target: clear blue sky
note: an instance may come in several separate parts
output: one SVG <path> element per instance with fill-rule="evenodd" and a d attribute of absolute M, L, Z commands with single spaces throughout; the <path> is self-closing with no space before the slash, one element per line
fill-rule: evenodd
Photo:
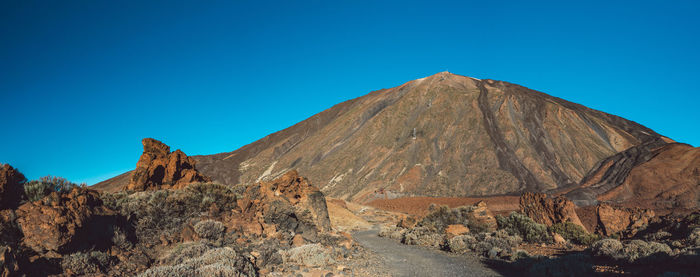
<path fill-rule="evenodd" d="M 700 7 L 692 1 L 630 1 L 611 4 L 607 1 L 548 1 L 457 1 L 453 2 L 369 1 L 50 1 L 1 0 L 0 5 L 0 108 L 2 115 L 0 142 L 0 162 L 12 164 L 32 179 L 49 174 L 91 184 L 134 168 L 142 149 L 140 139 L 151 136 L 193 155 L 230 151 L 302 120 L 341 101 L 446 70 L 461 75 L 510 81 L 641 123 L 675 140 L 700 146 L 700 90 L 697 83 L 700 73 Z"/>

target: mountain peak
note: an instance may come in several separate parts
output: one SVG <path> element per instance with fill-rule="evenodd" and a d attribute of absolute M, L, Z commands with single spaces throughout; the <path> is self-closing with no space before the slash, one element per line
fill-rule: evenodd
<path fill-rule="evenodd" d="M 623 150 L 659 138 L 655 132 L 638 124 L 516 85 L 491 81 L 483 83 L 477 79 L 444 71 L 394 87 L 341 103 L 308 119 L 232 152 L 196 157 L 198 169 L 216 181 L 227 185 L 246 184 L 277 177 L 293 168 L 322 186 L 322 192 L 335 197 L 363 202 L 382 196 L 381 191 L 397 197 L 403 195 L 448 196 L 502 195 L 527 191 L 545 191 L 580 182 L 585 174 L 600 161 Z"/>

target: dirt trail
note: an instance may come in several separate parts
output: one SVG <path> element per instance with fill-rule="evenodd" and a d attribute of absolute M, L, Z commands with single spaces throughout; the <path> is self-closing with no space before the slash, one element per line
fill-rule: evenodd
<path fill-rule="evenodd" d="M 500 274 L 488 268 L 475 257 L 464 255 L 459 256 L 455 255 L 451 255 L 447 253 L 415 246 L 404 245 L 392 240 L 378 236 L 378 225 L 373 228 L 365 231 L 356 232 L 353 236 L 355 240 L 367 249 L 376 253 L 384 259 L 387 266 L 390 267 L 390 272 L 395 276 L 501 276 Z"/>

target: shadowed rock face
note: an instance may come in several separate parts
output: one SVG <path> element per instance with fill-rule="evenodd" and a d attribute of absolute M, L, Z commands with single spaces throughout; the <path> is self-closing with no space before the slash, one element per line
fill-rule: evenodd
<path fill-rule="evenodd" d="M 224 184 L 249 184 L 275 178 L 292 169 L 314 180 L 325 194 L 340 198 L 361 201 L 373 200 L 376 191 L 390 192 L 394 195 L 455 196 L 469 196 L 519 193 L 523 191 L 544 191 L 578 183 L 597 162 L 628 148 L 661 138 L 655 132 L 636 123 L 519 86 L 500 81 L 482 80 L 442 72 L 435 75 L 409 82 L 394 88 L 380 90 L 339 104 L 306 120 L 232 152 L 194 157 L 201 172 Z"/>
<path fill-rule="evenodd" d="M 23 174 L 18 171 L 8 164 L 0 164 L 0 209 L 13 209 L 17 207 L 24 195 L 24 191 L 23 184 L 26 180 Z"/>
<path fill-rule="evenodd" d="M 196 162 L 181 151 L 179 149 L 171 153 L 169 147 L 156 139 L 146 138 L 142 141 L 144 147 L 144 151 L 137 164 L 136 169 L 133 173 L 129 184 L 125 188 L 129 190 L 141 191 L 159 189 L 179 189 L 190 183 L 211 181 L 209 178 L 199 173 L 195 167 Z"/>
<path fill-rule="evenodd" d="M 74 188 L 68 193 L 53 192 L 48 196 L 41 200 L 25 203 L 16 210 L 18 217 L 17 221 L 21 227 L 24 236 L 23 240 L 24 244 L 30 247 L 35 251 L 39 253 L 49 252 L 66 253 L 98 246 L 104 246 L 110 243 L 111 234 L 110 230 L 115 221 L 115 213 L 104 206 L 97 191 L 81 188 Z"/>

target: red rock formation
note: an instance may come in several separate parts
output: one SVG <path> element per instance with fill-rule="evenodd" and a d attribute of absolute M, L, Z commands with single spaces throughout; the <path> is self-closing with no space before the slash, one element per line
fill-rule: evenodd
<path fill-rule="evenodd" d="M 521 195 L 520 200 L 520 206 L 521 212 L 531 218 L 536 222 L 550 226 L 557 223 L 566 222 L 570 222 L 585 228 L 575 211 L 576 206 L 570 201 L 564 197 L 549 198 L 546 194 L 528 192 Z"/>
<path fill-rule="evenodd" d="M 314 240 L 317 232 L 329 231 L 331 227 L 324 195 L 316 187 L 312 186 L 306 178 L 300 177 L 296 171 L 292 170 L 275 180 L 268 182 L 262 182 L 248 187 L 243 198 L 238 200 L 238 204 L 241 210 L 241 214 L 233 216 L 231 220 L 235 220 L 237 224 L 250 231 L 254 231 L 258 228 L 262 228 L 257 232 L 268 232 L 272 228 L 276 230 L 286 230 L 301 233 L 306 239 Z"/>
<path fill-rule="evenodd" d="M 18 171 L 8 164 L 2 164 L 0 167 L 0 209 L 12 209 L 16 208 L 22 199 L 24 194 L 23 184 L 26 180 L 23 174 Z"/>
<path fill-rule="evenodd" d="M 124 189 L 139 191 L 165 189 L 179 189 L 191 183 L 200 182 L 207 182 L 211 181 L 211 179 L 199 173 L 195 167 L 196 161 L 184 154 L 181 150 L 177 150 L 171 153 L 169 147 L 156 139 L 146 138 L 142 140 L 144 151 L 137 164 L 136 168 L 131 177 L 131 181 Z"/>
<path fill-rule="evenodd" d="M 656 214 L 650 209 L 630 208 L 616 207 L 603 203 L 602 203 L 597 206 L 596 211 L 598 218 L 598 224 L 596 232 L 606 236 L 617 234 L 623 237 L 632 237 L 637 232 L 639 228 L 647 226 L 649 222 Z"/>
<path fill-rule="evenodd" d="M 116 214 L 104 206 L 97 191 L 77 187 L 66 193 L 52 192 L 49 196 L 37 201 L 23 204 L 17 210 L 18 222 L 24 234 L 23 243 L 39 253 L 51 252 L 62 253 L 68 253 L 83 247 L 93 247 L 101 244 L 110 243 L 109 223 L 107 221 Z"/>
<path fill-rule="evenodd" d="M 474 208 L 471 213 L 476 221 L 486 226 L 487 230 L 491 231 L 495 231 L 497 228 L 497 222 L 493 214 L 488 208 L 486 202 L 482 200 L 478 202 L 473 205 Z"/>

